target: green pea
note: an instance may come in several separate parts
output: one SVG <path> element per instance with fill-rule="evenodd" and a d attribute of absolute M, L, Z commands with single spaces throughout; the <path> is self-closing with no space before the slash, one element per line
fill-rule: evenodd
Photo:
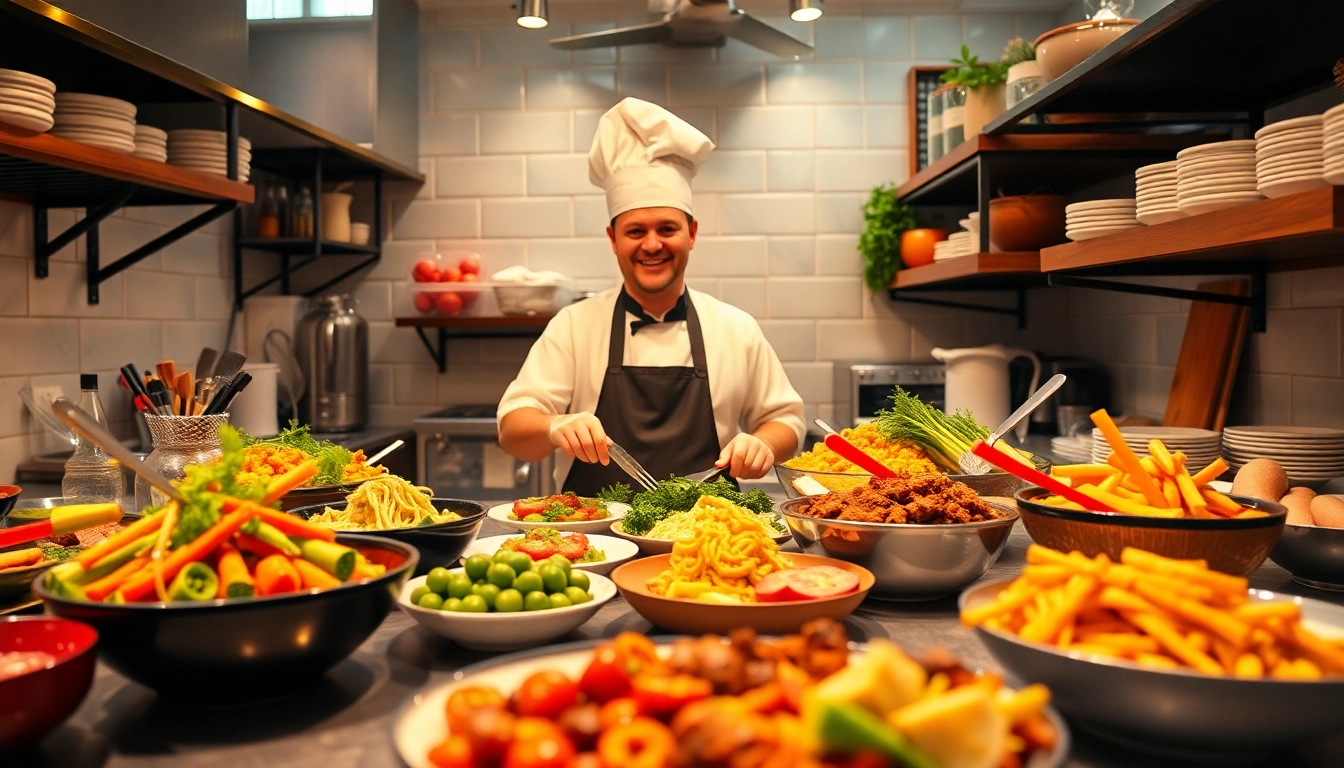
<path fill-rule="evenodd" d="M 489 608 L 485 600 L 479 595 L 469 595 L 462 599 L 460 611 L 466 613 L 484 613 L 488 612 Z"/>
<path fill-rule="evenodd" d="M 572 569 L 572 564 L 570 560 L 564 556 L 557 553 L 549 558 L 546 562 L 554 565 L 559 568 L 564 573 L 567 579 Z"/>
<path fill-rule="evenodd" d="M 508 558 L 504 562 L 512 568 L 517 574 L 521 574 L 533 568 L 533 562 L 532 558 L 524 553 L 515 551 L 510 553 Z"/>
<path fill-rule="evenodd" d="M 515 589 L 507 589 L 500 592 L 495 598 L 494 607 L 497 612 L 515 612 L 522 611 L 524 606 L 524 601 L 522 593 Z"/>
<path fill-rule="evenodd" d="M 540 591 L 544 591 L 545 587 L 543 580 L 539 572 L 533 570 L 520 573 L 514 581 L 512 587 L 525 595 L 532 592 Z"/>
<path fill-rule="evenodd" d="M 421 585 L 412 590 L 409 597 L 411 604 L 418 605 L 421 597 L 431 592 L 431 591 L 427 586 Z"/>
<path fill-rule="evenodd" d="M 485 578 L 486 573 L 491 561 L 490 556 L 483 554 L 474 554 L 467 558 L 464 562 L 465 573 L 470 580 L 474 581 Z"/>
<path fill-rule="evenodd" d="M 568 586 L 576 587 L 586 592 L 590 591 L 591 585 L 588 574 L 584 571 L 580 569 L 575 569 L 569 575 L 568 582 Z"/>
<path fill-rule="evenodd" d="M 585 603 L 593 599 L 591 595 L 586 591 L 575 586 L 570 586 L 565 589 L 563 594 L 568 598 L 571 604 L 578 605 Z"/>
<path fill-rule="evenodd" d="M 430 590 L 440 595 L 447 594 L 448 583 L 451 575 L 448 569 L 440 567 L 436 567 L 429 571 L 425 584 Z"/>
<path fill-rule="evenodd" d="M 462 600 L 455 597 L 450 597 L 443 603 L 443 610 L 451 612 L 460 612 L 462 609 Z"/>
<path fill-rule="evenodd" d="M 464 597 L 471 593 L 472 585 L 472 581 L 465 573 L 455 572 L 450 575 L 447 585 L 447 593 L 449 597 L 460 598 Z"/>
<path fill-rule="evenodd" d="M 534 591 L 526 594 L 524 601 L 524 611 L 532 611 L 545 610 L 550 608 L 551 604 L 549 596 L 545 592 L 539 591 Z"/>
<path fill-rule="evenodd" d="M 562 593 L 556 593 L 549 596 L 550 607 L 554 609 L 560 608 L 571 607 L 572 603 L 568 597 Z"/>
<path fill-rule="evenodd" d="M 563 572 L 559 568 L 552 564 L 543 564 L 538 569 L 544 584 L 546 593 L 553 593 L 562 592 L 564 588 L 569 584 Z"/>
<path fill-rule="evenodd" d="M 444 603 L 443 599 L 436 593 L 432 592 L 428 592 L 421 597 L 417 603 L 418 607 L 435 610 L 442 610 Z"/>
<path fill-rule="evenodd" d="M 493 607 L 496 598 L 501 591 L 499 587 L 493 584 L 486 584 L 482 585 L 474 585 L 472 589 L 473 595 L 481 597 L 485 602 L 488 607 Z"/>
<path fill-rule="evenodd" d="M 513 568 L 503 563 L 494 563 L 490 567 L 487 573 L 487 582 L 502 589 L 509 588 L 517 575 Z"/>

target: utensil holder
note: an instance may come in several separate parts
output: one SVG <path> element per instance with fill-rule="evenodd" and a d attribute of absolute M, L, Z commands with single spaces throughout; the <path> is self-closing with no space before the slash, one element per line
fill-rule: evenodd
<path fill-rule="evenodd" d="M 219 459 L 222 455 L 219 427 L 228 422 L 228 413 L 205 416 L 166 416 L 145 414 L 144 419 L 152 438 L 153 450 L 145 460 L 145 465 L 157 471 L 168 480 L 175 481 L 185 476 L 185 467 L 194 464 L 205 464 Z M 140 509 L 149 504 L 164 504 L 168 497 L 153 488 L 142 478 L 136 477 L 135 490 L 136 508 Z"/>

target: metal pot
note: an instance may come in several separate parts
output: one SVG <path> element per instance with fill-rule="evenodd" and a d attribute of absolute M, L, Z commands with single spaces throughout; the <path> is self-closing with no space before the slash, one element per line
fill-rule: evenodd
<path fill-rule="evenodd" d="M 310 424 L 314 432 L 348 432 L 361 430 L 368 421 L 368 324 L 355 310 L 355 300 L 347 295 L 330 295 L 315 299 L 310 312 L 300 322 L 296 332 L 297 356 L 309 385 L 299 404 L 300 420 Z"/>

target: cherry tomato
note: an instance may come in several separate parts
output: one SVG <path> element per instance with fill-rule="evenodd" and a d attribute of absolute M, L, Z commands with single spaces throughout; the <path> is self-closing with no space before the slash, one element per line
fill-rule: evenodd
<path fill-rule="evenodd" d="M 451 733 L 465 733 L 471 716 L 478 711 L 489 709 L 504 710 L 507 706 L 507 700 L 497 689 L 483 686 L 470 686 L 457 689 L 451 694 L 445 705 L 446 718 Z"/>
<path fill-rule="evenodd" d="M 577 755 L 569 764 L 567 768 L 605 768 L 599 755 L 594 752 L 585 752 Z"/>
<path fill-rule="evenodd" d="M 474 712 L 467 721 L 465 732 L 470 742 L 473 755 L 482 762 L 491 763 L 501 760 L 514 738 L 516 719 L 507 710 L 491 708 Z"/>
<path fill-rule="evenodd" d="M 580 679 L 580 686 L 583 692 L 590 700 L 605 703 L 626 695 L 630 688 L 630 680 L 614 643 L 607 643 L 600 646 Z"/>
<path fill-rule="evenodd" d="M 439 273 L 437 264 L 431 259 L 421 259 L 413 266 L 413 279 L 417 282 L 437 282 Z"/>
<path fill-rule="evenodd" d="M 776 571 L 763 578 L 756 587 L 757 602 L 776 602 L 819 599 L 833 597 L 849 593 L 858 589 L 859 583 L 858 577 L 849 571 L 830 566 L 814 566 Z"/>
<path fill-rule="evenodd" d="M 437 768 L 476 768 L 469 739 L 463 734 L 453 734 L 431 750 L 428 756 L 429 761 Z"/>
<path fill-rule="evenodd" d="M 555 671 L 544 671 L 534 674 L 525 680 L 514 695 L 513 702 L 515 711 L 521 716 L 528 717 L 556 718 L 567 709 L 578 703 L 579 686 L 563 674 Z"/>
<path fill-rule="evenodd" d="M 518 740 L 511 745 L 505 755 L 502 768 L 566 768 L 576 756 L 576 751 L 570 742 L 562 736 L 530 740 Z"/>
<path fill-rule="evenodd" d="M 439 293 L 437 297 L 437 307 L 441 314 L 452 316 L 457 315 L 462 310 L 464 303 L 461 297 L 456 293 L 448 291 Z"/>
<path fill-rule="evenodd" d="M 639 704 L 633 697 L 623 697 L 609 701 L 601 706 L 598 715 L 602 731 L 610 730 L 629 723 L 640 715 Z"/>
<path fill-rule="evenodd" d="M 675 748 L 675 740 L 670 729 L 658 721 L 641 717 L 621 727 L 605 732 L 599 740 L 598 752 L 607 768 L 666 768 Z"/>
<path fill-rule="evenodd" d="M 514 738 L 519 741 L 528 740 L 536 740 L 563 736 L 563 731 L 559 725 L 551 720 L 539 717 L 521 716 L 515 720 Z"/>
<path fill-rule="evenodd" d="M 460 282 L 462 277 L 462 273 L 459 267 L 455 266 L 446 266 L 441 269 L 438 274 L 438 282 Z"/>
<path fill-rule="evenodd" d="M 679 674 L 670 676 L 654 675 L 641 675 L 635 678 L 632 684 L 633 695 L 638 704 L 640 713 L 651 717 L 664 718 L 669 717 L 688 704 L 707 698 L 713 693 L 712 683 L 707 680 L 690 675 Z"/>
<path fill-rule="evenodd" d="M 464 275 L 469 274 L 479 275 L 481 268 L 481 261 L 479 256 L 475 254 L 469 254 L 460 260 L 458 267 Z"/>
<path fill-rule="evenodd" d="M 415 309 L 422 313 L 428 313 L 433 311 L 436 305 L 436 298 L 434 294 L 429 292 L 417 292 L 413 300 Z"/>

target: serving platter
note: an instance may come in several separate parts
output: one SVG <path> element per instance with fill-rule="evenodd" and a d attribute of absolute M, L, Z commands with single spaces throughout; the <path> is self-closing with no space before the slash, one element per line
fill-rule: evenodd
<path fill-rule="evenodd" d="M 525 532 L 534 528 L 552 528 L 564 532 L 603 533 L 609 530 L 610 525 L 617 520 L 622 519 L 630 509 L 629 505 L 619 502 L 606 502 L 607 516 L 597 520 L 579 522 L 555 523 L 544 522 L 534 523 L 510 518 L 514 502 L 507 502 L 490 508 L 487 512 L 488 517 L 511 529 Z"/>

